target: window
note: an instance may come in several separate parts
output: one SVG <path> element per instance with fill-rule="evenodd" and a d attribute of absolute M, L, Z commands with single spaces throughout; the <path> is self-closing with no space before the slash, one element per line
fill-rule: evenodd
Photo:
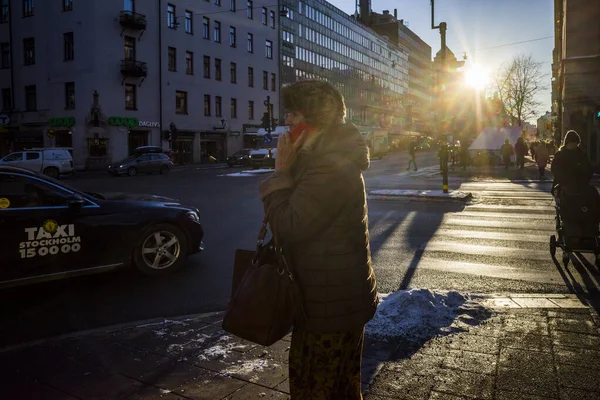
<path fill-rule="evenodd" d="M 0 68 L 4 69 L 9 68 L 10 68 L 10 58 L 9 43 L 1 43 L 0 46 Z"/>
<path fill-rule="evenodd" d="M 134 84 L 125 84 L 125 108 L 129 110 L 135 110 L 137 109 L 136 94 L 136 85 Z"/>
<path fill-rule="evenodd" d="M 276 75 L 275 73 L 271 73 L 271 91 L 275 92 L 276 90 Z"/>
<path fill-rule="evenodd" d="M 108 139 L 103 139 L 97 138 L 99 139 L 88 139 L 88 154 L 92 157 L 107 157 Z"/>
<path fill-rule="evenodd" d="M 176 71 L 176 48 L 172 47 L 168 47 L 168 67 L 169 71 Z"/>
<path fill-rule="evenodd" d="M 187 106 L 187 92 L 183 91 L 176 91 L 176 113 L 179 114 L 187 114 L 188 111 Z"/>
<path fill-rule="evenodd" d="M 63 11 L 72 11 L 73 9 L 73 0 L 63 0 Z M 128 2 L 125 3 L 131 3 L 132 5 L 131 10 L 129 11 L 133 11 L 133 1 L 131 0 Z"/>
<path fill-rule="evenodd" d="M 9 20 L 9 0 L 0 0 L 0 23 L 7 23 Z"/>
<path fill-rule="evenodd" d="M 220 96 L 215 96 L 215 116 L 220 117 L 222 117 L 222 97 Z"/>
<path fill-rule="evenodd" d="M 232 26 L 230 26 L 230 46 L 232 47 L 236 47 L 236 28 Z"/>
<path fill-rule="evenodd" d="M 193 34 L 193 14 L 191 11 L 187 10 L 185 12 L 185 32 L 189 34 Z"/>
<path fill-rule="evenodd" d="M 203 17 L 203 38 L 206 39 L 210 39 L 210 19 L 207 17 Z"/>
<path fill-rule="evenodd" d="M 11 208 L 60 207 L 67 207 L 68 199 L 70 193 L 55 186 L 46 183 L 34 178 L 16 175 L 4 174 L 0 174 L 0 185 L 3 189 L 2 197 L 8 196 Z M 26 159 L 35 159 L 35 155 L 39 157 L 39 153 L 30 152 L 26 153 Z M 28 249 L 20 250 L 22 258 L 26 256 Z M 30 250 L 35 252 L 34 248 Z"/>
<path fill-rule="evenodd" d="M 275 27 L 275 13 L 274 11 L 270 11 L 270 27 L 274 29 Z"/>
<path fill-rule="evenodd" d="M 230 79 L 231 83 L 237 83 L 237 78 L 236 63 L 231 62 L 230 67 Z"/>
<path fill-rule="evenodd" d="M 220 6 L 221 6 L 221 0 L 213 0 L 214 4 Z"/>
<path fill-rule="evenodd" d="M 264 7 L 262 8 L 261 17 L 263 25 L 267 25 L 268 23 L 267 17 L 268 11 L 266 7 Z"/>
<path fill-rule="evenodd" d="M 211 114 L 211 96 L 206 94 L 204 96 L 204 115 L 206 116 L 210 116 Z"/>
<path fill-rule="evenodd" d="M 28 160 L 35 160 L 40 159 L 40 153 L 38 152 L 26 152 L 25 155 L 25 159 Z"/>
<path fill-rule="evenodd" d="M 35 39 L 33 38 L 27 38 L 23 40 L 24 48 L 24 65 L 34 65 L 35 63 Z"/>
<path fill-rule="evenodd" d="M 10 110 L 13 108 L 12 105 L 12 93 L 10 88 L 3 88 L 2 91 L 2 109 L 5 110 Z"/>
<path fill-rule="evenodd" d="M 253 1 L 249 0 L 247 2 L 247 18 L 252 19 L 253 19 Z"/>
<path fill-rule="evenodd" d="M 167 26 L 170 28 L 175 29 L 176 27 L 176 18 L 175 13 L 176 15 L 176 9 L 175 5 L 171 4 L 168 4 L 167 9 Z"/>
<path fill-rule="evenodd" d="M 194 71 L 193 64 L 193 52 L 187 51 L 186 52 L 186 74 L 191 75 L 193 75 Z"/>
<path fill-rule="evenodd" d="M 263 71 L 263 88 L 264 90 L 268 90 L 268 73 L 267 71 Z"/>
<path fill-rule="evenodd" d="M 75 83 L 73 82 L 69 82 L 65 83 L 65 109 L 75 109 Z"/>
<path fill-rule="evenodd" d="M 247 35 L 247 50 L 249 53 L 253 53 L 253 34 L 249 33 Z"/>
<path fill-rule="evenodd" d="M 230 117 L 233 118 L 237 118 L 237 99 L 233 98 L 231 99 L 230 108 Z"/>
<path fill-rule="evenodd" d="M 217 21 L 214 21 L 214 27 L 213 36 L 213 40 L 218 43 L 222 42 L 221 41 L 221 22 Z"/>
<path fill-rule="evenodd" d="M 269 40 L 266 40 L 265 44 L 266 56 L 267 58 L 272 59 L 273 57 L 273 42 Z"/>
<path fill-rule="evenodd" d="M 204 56 L 203 59 L 203 74 L 204 78 L 210 78 L 210 56 Z"/>
<path fill-rule="evenodd" d="M 64 61 L 69 61 L 74 60 L 74 36 L 73 32 L 68 32 L 63 34 L 64 48 Z"/>
<path fill-rule="evenodd" d="M 252 67 L 248 67 L 248 86 L 250 87 L 254 87 L 254 71 Z"/>
<path fill-rule="evenodd" d="M 215 80 L 220 81 L 222 80 L 222 66 L 221 68 L 222 63 L 221 59 L 219 59 L 215 58 Z"/>
<path fill-rule="evenodd" d="M 34 14 L 34 1 L 32 0 L 23 0 L 23 17 L 32 17 Z"/>
<path fill-rule="evenodd" d="M 253 120 L 254 118 L 254 101 L 249 101 L 248 104 L 248 118 L 249 120 Z"/>
<path fill-rule="evenodd" d="M 30 86 L 26 86 L 25 89 L 25 105 L 26 111 L 35 111 L 37 108 L 37 99 L 36 88 L 35 84 Z"/>
<path fill-rule="evenodd" d="M 230 0 L 230 11 L 236 12 L 236 0 Z"/>
<path fill-rule="evenodd" d="M 135 61 L 136 57 L 136 41 L 135 37 L 125 36 L 124 41 L 124 59 L 127 60 Z"/>

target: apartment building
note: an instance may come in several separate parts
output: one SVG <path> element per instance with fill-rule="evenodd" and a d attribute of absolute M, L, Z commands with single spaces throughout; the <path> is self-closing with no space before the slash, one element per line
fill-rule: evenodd
<path fill-rule="evenodd" d="M 568 130 L 573 129 L 578 132 L 582 140 L 581 146 L 586 150 L 591 160 L 595 163 L 600 162 L 600 26 L 600 3 L 582 0 L 554 0 L 554 6 L 555 46 L 553 52 L 552 77 L 552 115 L 555 139 L 557 142 L 563 139 Z"/>
<path fill-rule="evenodd" d="M 281 0 L 281 6 L 287 17 L 281 17 L 280 47 L 281 73 L 282 83 L 289 83 L 304 79 L 325 79 L 335 85 L 344 95 L 347 108 L 347 120 L 357 125 L 364 134 L 382 127 L 391 127 L 401 116 L 401 105 L 403 96 L 408 87 L 408 52 L 403 46 L 394 43 L 358 21 L 355 17 L 351 16 L 324 0 L 307 0 L 301 1 Z"/>
<path fill-rule="evenodd" d="M 278 46 L 277 19 L 269 17 L 279 9 L 267 0 L 160 0 L 156 1 L 130 0 L 91 0 L 87 2 L 27 0 L 0 0 L 0 88 L 2 92 L 2 113 L 11 121 L 0 130 L 0 153 L 36 146 L 72 147 L 76 169 L 104 168 L 108 163 L 125 158 L 138 146 L 157 145 L 171 149 L 177 163 L 206 162 L 210 155 L 220 160 L 243 146 L 243 131 L 256 128 L 265 108 L 263 104 L 267 96 L 277 99 L 279 84 L 277 62 Z"/>

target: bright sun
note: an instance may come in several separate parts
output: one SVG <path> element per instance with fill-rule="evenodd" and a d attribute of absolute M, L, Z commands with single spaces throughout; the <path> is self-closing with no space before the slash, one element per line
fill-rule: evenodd
<path fill-rule="evenodd" d="M 485 69 L 478 65 L 474 65 L 466 71 L 465 79 L 467 84 L 475 89 L 480 90 L 485 88 L 489 82 L 489 77 L 488 73 Z"/>

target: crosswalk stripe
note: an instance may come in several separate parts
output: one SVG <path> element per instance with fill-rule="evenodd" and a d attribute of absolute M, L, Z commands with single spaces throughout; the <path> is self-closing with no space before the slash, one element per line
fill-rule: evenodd
<path fill-rule="evenodd" d="M 559 273 L 555 268 L 550 270 L 536 271 L 537 270 L 523 271 L 514 267 L 479 263 L 472 263 L 460 261 L 450 261 L 445 259 L 441 259 L 425 255 L 414 268 L 421 269 L 435 270 L 452 273 L 458 273 L 504 279 L 517 279 L 523 281 L 554 284 L 561 281 L 561 277 Z M 548 253 L 547 258 L 550 258 Z"/>
<path fill-rule="evenodd" d="M 555 213 L 555 209 L 553 205 L 537 205 L 533 206 L 519 205 L 507 205 L 485 204 L 477 204 L 465 207 L 466 210 L 480 211 L 478 210 L 496 210 L 499 212 L 506 210 L 522 213 Z"/>
<path fill-rule="evenodd" d="M 469 219 L 471 220 L 452 218 L 448 218 L 444 220 L 444 225 L 469 226 L 473 227 L 492 228 L 517 229 L 522 229 L 534 231 L 554 231 L 554 226 L 550 223 L 544 225 L 536 224 L 529 222 L 496 221 L 484 220 L 479 220 Z"/>
<path fill-rule="evenodd" d="M 466 211 L 462 211 L 460 212 L 452 213 L 451 215 L 459 217 L 473 217 L 488 218 L 509 219 L 513 219 L 522 220 L 524 215 L 516 213 L 492 212 Z M 554 215 L 548 214 L 538 214 L 534 216 L 528 216 L 528 219 L 533 219 L 538 220 L 542 219 L 547 220 L 554 220 Z"/>
<path fill-rule="evenodd" d="M 522 260 L 527 260 L 546 261 L 550 260 L 549 250 L 528 250 L 510 247 L 489 246 L 469 244 L 458 243 L 438 241 L 433 240 L 421 246 L 420 249 L 425 252 L 445 252 L 485 256 L 490 256 L 506 258 L 518 258 Z"/>
<path fill-rule="evenodd" d="M 477 231 L 446 229 L 438 229 L 435 234 L 436 238 L 438 236 L 445 237 L 443 236 L 465 239 L 497 240 L 502 241 L 515 241 L 524 242 L 547 243 L 549 242 L 549 235 L 536 235 L 518 234 L 499 232 Z"/>

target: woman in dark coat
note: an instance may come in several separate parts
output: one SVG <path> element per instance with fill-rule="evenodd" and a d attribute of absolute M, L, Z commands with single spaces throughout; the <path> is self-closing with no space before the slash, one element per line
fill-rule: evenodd
<path fill-rule="evenodd" d="M 354 400 L 362 399 L 360 372 L 365 324 L 373 317 L 378 303 L 375 279 L 371 263 L 365 188 L 362 173 L 369 165 L 368 148 L 359 131 L 351 123 L 344 123 L 345 107 L 342 95 L 330 83 L 319 81 L 301 81 L 282 89 L 283 106 L 287 112 L 286 124 L 291 126 L 291 132 L 279 138 L 275 172 L 260 185 L 260 193 L 270 222 L 283 246 L 285 255 L 294 269 L 304 297 L 305 319 L 294 326 L 289 358 L 290 393 L 293 400 L 339 399 Z"/>
<path fill-rule="evenodd" d="M 559 187 L 572 186 L 587 186 L 593 175 L 593 168 L 586 153 L 580 147 L 580 137 L 576 131 L 571 130 L 566 133 L 563 144 L 557 153 L 556 153 L 552 162 L 551 168 L 554 178 L 554 182 L 553 187 L 559 184 Z"/>

